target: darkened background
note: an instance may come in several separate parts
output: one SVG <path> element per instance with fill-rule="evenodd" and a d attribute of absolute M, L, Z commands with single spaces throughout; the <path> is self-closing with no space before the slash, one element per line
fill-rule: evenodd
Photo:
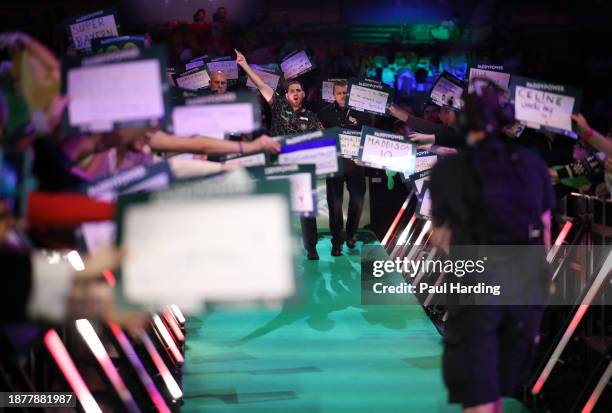
<path fill-rule="evenodd" d="M 486 1 L 428 0 L 312 0 L 304 1 L 268 0 L 161 0 L 90 1 L 3 0 L 0 6 L 0 27 L 4 30 L 24 30 L 38 37 L 60 54 L 65 52 L 61 37 L 65 36 L 64 19 L 113 6 L 118 9 L 123 34 L 153 33 L 155 41 L 164 41 L 169 21 L 191 23 L 193 14 L 199 8 L 206 9 L 206 21 L 211 22 L 218 7 L 224 6 L 235 29 L 234 46 L 249 51 L 274 43 L 277 51 L 282 51 L 287 44 L 306 48 L 315 56 L 321 48 L 336 48 L 340 51 L 323 55 L 330 60 L 351 53 L 369 54 L 390 63 L 396 52 L 412 53 L 434 60 L 457 52 L 497 62 L 518 62 L 517 74 L 584 87 L 584 109 L 595 125 L 607 129 L 612 121 L 612 14 L 608 0 Z M 450 21 L 457 30 L 450 39 L 444 39 L 444 28 Z M 334 46 L 327 45 L 332 38 Z"/>

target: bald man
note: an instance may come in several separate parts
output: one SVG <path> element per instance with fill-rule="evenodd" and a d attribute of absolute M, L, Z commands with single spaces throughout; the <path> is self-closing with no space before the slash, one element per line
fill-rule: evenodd
<path fill-rule="evenodd" d="M 209 82 L 210 90 L 219 94 L 224 94 L 227 90 L 227 80 L 223 72 L 217 71 L 212 73 Z"/>

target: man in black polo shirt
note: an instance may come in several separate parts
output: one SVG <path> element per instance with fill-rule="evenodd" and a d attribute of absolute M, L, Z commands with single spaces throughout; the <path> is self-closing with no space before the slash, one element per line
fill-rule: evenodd
<path fill-rule="evenodd" d="M 364 168 L 355 164 L 352 160 L 344 159 L 343 166 L 344 176 L 326 179 L 330 228 L 332 235 L 332 250 L 331 255 L 336 256 L 342 255 L 343 233 L 343 213 L 342 209 L 344 185 L 345 179 L 349 193 L 349 203 L 346 227 L 346 244 L 351 249 L 355 247 L 357 230 L 363 207 L 366 184 Z M 335 101 L 324 107 L 319 113 L 320 119 L 325 128 L 337 127 L 360 130 L 364 119 L 362 114 L 356 111 L 352 111 L 345 105 L 348 92 L 348 86 L 346 81 L 335 81 L 333 88 L 333 94 Z"/>
<path fill-rule="evenodd" d="M 271 108 L 271 114 L 272 118 L 270 136 L 279 136 L 318 130 L 323 128 L 316 114 L 301 106 L 306 95 L 300 81 L 294 80 L 287 82 L 285 96 L 282 97 L 264 82 L 249 66 L 243 54 L 236 50 L 237 57 L 236 62 L 245 72 L 258 89 Z M 316 218 L 311 217 L 301 219 L 304 247 L 307 251 L 309 260 L 318 260 L 319 256 L 316 250 L 317 236 Z"/>

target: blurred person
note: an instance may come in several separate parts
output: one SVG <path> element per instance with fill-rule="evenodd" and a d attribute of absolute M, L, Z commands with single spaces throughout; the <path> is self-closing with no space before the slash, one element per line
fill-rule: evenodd
<path fill-rule="evenodd" d="M 349 203 L 346 227 L 346 243 L 348 248 L 353 249 L 356 244 L 356 234 L 363 209 L 364 197 L 366 189 L 365 168 L 357 165 L 351 160 L 343 158 L 343 176 L 326 179 L 327 200 L 329 209 L 329 220 L 332 237 L 332 256 L 342 256 L 342 246 L 344 242 L 343 229 L 344 225 L 342 208 L 345 182 L 349 193 Z M 334 102 L 325 106 L 319 113 L 322 125 L 326 128 L 337 127 L 360 130 L 364 120 L 360 112 L 350 110 L 346 105 L 346 101 L 348 93 L 348 85 L 346 81 L 336 81 L 333 86 Z"/>
<path fill-rule="evenodd" d="M 272 116 L 271 131 L 271 136 L 280 136 L 322 129 L 323 127 L 316 114 L 303 107 L 305 92 L 301 83 L 297 79 L 287 82 L 285 95 L 282 97 L 265 83 L 249 66 L 243 54 L 235 50 L 237 57 L 236 62 L 246 73 L 256 86 L 270 107 Z M 303 244 L 309 260 L 318 260 L 319 256 L 316 250 L 317 238 L 317 226 L 315 217 L 301 218 L 301 223 L 303 239 Z"/>
<path fill-rule="evenodd" d="M 193 17 L 193 22 L 191 25 L 191 29 L 194 35 L 195 46 L 195 55 L 202 55 L 209 49 L 211 41 L 210 26 L 205 20 L 206 15 L 206 11 L 201 8 L 196 11 Z"/>
<path fill-rule="evenodd" d="M 217 10 L 213 17 L 213 22 L 211 26 L 212 44 L 212 52 L 221 55 L 227 55 L 231 53 L 232 49 L 232 25 L 227 19 L 227 11 L 226 7 L 221 6 Z"/>
<path fill-rule="evenodd" d="M 465 141 L 458 129 L 455 109 L 447 106 L 440 108 L 439 113 L 440 124 L 425 120 L 409 113 L 409 112 L 395 104 L 391 104 L 388 109 L 390 115 L 406 123 L 409 127 L 418 132 L 411 136 L 411 140 L 416 143 L 425 144 L 435 144 L 441 146 L 456 148 L 461 148 L 465 146 Z"/>
<path fill-rule="evenodd" d="M 428 102 L 424 105 L 423 114 L 423 119 L 426 121 L 434 123 L 441 123 L 439 115 L 440 115 L 440 107 L 432 102 Z"/>
<path fill-rule="evenodd" d="M 549 171 L 553 184 L 561 183 L 567 186 L 579 189 L 581 193 L 587 193 L 599 183 L 603 180 L 604 162 L 606 158 L 604 154 L 600 153 L 596 153 L 592 147 L 582 141 L 578 141 L 574 146 L 573 151 L 574 162 L 568 164 L 549 167 Z"/>
<path fill-rule="evenodd" d="M 593 147 L 602 152 L 608 157 L 612 156 L 612 138 L 604 136 L 589 126 L 588 122 L 582 114 L 578 114 L 570 116 L 576 123 L 580 137 Z"/>
<path fill-rule="evenodd" d="M 227 92 L 227 81 L 226 77 L 224 73 L 219 71 L 217 71 L 212 73 L 210 78 L 209 83 L 210 90 L 219 94 L 223 94 Z"/>
<path fill-rule="evenodd" d="M 555 198 L 545 163 L 529 150 L 517 147 L 501 136 L 501 128 L 514 120 L 499 105 L 499 89 L 487 86 L 478 94 L 469 94 L 459 123 L 466 132 L 467 147 L 463 152 L 440 161 L 434 166 L 430 179 L 432 227 L 431 243 L 455 258 L 461 255 L 461 246 L 481 249 L 488 245 L 532 245 L 515 253 L 506 248 L 499 257 L 489 255 L 482 279 L 501 285 L 502 291 L 525 305 L 504 305 L 486 296 L 477 297 L 481 305 L 470 304 L 475 294 L 451 297 L 444 333 L 443 375 L 451 403 L 461 403 L 465 413 L 493 413 L 502 411 L 501 397 L 511 397 L 525 379 L 530 358 L 539 340 L 539 327 L 551 277 L 544 258 L 550 243 L 551 210 L 554 206 Z M 471 283 L 472 279 L 461 279 L 462 284 Z"/>

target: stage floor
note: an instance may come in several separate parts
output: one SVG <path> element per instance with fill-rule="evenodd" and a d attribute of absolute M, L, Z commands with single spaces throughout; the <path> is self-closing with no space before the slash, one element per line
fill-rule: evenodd
<path fill-rule="evenodd" d="M 187 347 L 183 381 L 185 394 L 182 412 L 327 412 L 461 412 L 459 405 L 448 405 L 441 375 L 441 337 L 420 305 L 360 306 L 360 242 L 355 250 L 350 251 L 345 247 L 342 257 L 330 257 L 331 246 L 329 237 L 324 237 L 318 244 L 320 262 L 304 260 L 300 265 L 307 298 L 302 305 L 286 306 L 282 309 L 230 310 L 210 309 L 207 313 L 187 319 Z M 516 400 L 507 400 L 505 412 L 527 412 Z"/>

